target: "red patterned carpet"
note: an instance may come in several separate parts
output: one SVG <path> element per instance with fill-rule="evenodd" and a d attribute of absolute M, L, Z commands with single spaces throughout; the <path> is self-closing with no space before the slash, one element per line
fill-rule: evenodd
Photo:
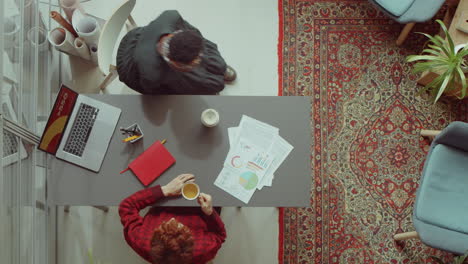
<path fill-rule="evenodd" d="M 311 128 L 314 145 L 311 156 L 313 167 L 311 198 L 311 208 L 285 208 L 280 211 L 280 263 L 288 264 L 307 263 L 431 263 L 429 256 L 443 254 L 412 239 L 398 246 L 392 239 L 395 232 L 413 231 L 411 216 L 414 198 L 428 145 L 419 135 L 420 128 L 441 129 L 454 120 L 467 120 L 467 103 L 447 100 L 434 104 L 417 95 L 416 76 L 410 73 L 411 67 L 403 61 L 407 55 L 421 52 L 425 38 L 413 33 L 401 48 L 394 44 L 402 26 L 388 19 L 366 1 L 327 1 L 279 0 L 280 23 L 279 64 L 280 77 L 279 94 L 284 96 L 293 95 L 311 96 L 313 104 Z M 434 33 L 438 30 L 432 23 L 417 26 L 416 30 Z"/>

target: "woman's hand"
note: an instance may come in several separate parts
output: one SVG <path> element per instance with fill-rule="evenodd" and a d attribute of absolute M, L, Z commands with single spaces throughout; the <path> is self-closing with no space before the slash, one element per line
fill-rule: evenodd
<path fill-rule="evenodd" d="M 200 194 L 197 200 L 200 205 L 203 212 L 208 216 L 212 214 L 213 210 L 212 201 L 212 196 L 204 193 L 200 193 Z"/>
<path fill-rule="evenodd" d="M 163 193 L 165 197 L 172 196 L 176 196 L 181 195 L 182 188 L 185 183 L 190 182 L 194 182 L 194 175 L 192 174 L 181 174 L 175 178 L 170 182 L 161 188 Z"/>

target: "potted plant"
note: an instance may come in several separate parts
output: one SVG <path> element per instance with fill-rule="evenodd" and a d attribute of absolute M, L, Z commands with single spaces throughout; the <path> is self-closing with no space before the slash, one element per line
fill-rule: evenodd
<path fill-rule="evenodd" d="M 420 92 L 428 91 L 433 97 L 436 103 L 443 93 L 456 96 L 460 99 L 465 98 L 467 91 L 467 84 L 464 70 L 466 71 L 468 64 L 468 45 L 465 45 L 461 48 L 457 50 L 451 37 L 446 27 L 442 21 L 436 20 L 440 25 L 446 36 L 446 40 L 439 36 L 433 36 L 423 33 L 419 33 L 426 36 L 429 40 L 428 48 L 423 50 L 423 55 L 411 55 L 407 57 L 407 62 L 417 62 L 414 66 L 413 73 L 433 72 L 441 74 L 422 88 Z"/>

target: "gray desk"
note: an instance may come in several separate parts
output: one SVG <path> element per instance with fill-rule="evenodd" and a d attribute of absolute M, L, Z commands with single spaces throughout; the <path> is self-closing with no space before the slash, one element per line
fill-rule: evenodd
<path fill-rule="evenodd" d="M 118 129 L 115 131 L 101 169 L 98 174 L 54 158 L 51 165 L 52 172 L 48 180 L 48 190 L 51 203 L 59 205 L 118 205 L 121 200 L 144 187 L 130 171 L 120 175 L 119 172 L 125 168 L 129 162 L 141 153 L 156 140 L 167 139 L 166 146 L 176 159 L 176 163 L 155 181 L 152 186 L 159 184 L 164 185 L 181 173 L 193 173 L 203 192 L 211 194 L 215 206 L 302 207 L 310 206 L 311 172 L 310 140 L 311 136 L 310 119 L 311 106 L 309 97 L 249 97 L 223 96 L 150 96 L 128 95 L 89 95 L 94 98 L 108 103 L 122 109 L 122 114 L 117 127 L 125 127 L 137 122 L 142 128 L 145 137 L 135 144 L 121 143 L 123 137 Z M 294 149 L 275 174 L 272 187 L 265 187 L 260 191 L 256 191 L 248 205 L 243 203 L 217 187 L 213 183 L 221 170 L 229 148 L 227 128 L 238 126 L 242 113 L 280 128 L 279 134 L 293 145 Z M 220 124 L 214 128 L 205 128 L 200 121 L 200 113 L 207 108 L 214 108 L 220 112 Z M 195 206 L 196 202 L 181 198 L 162 201 L 161 206 Z"/>

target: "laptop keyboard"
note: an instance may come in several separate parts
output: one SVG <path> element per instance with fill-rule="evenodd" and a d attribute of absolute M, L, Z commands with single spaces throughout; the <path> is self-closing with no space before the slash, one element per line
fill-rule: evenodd
<path fill-rule="evenodd" d="M 17 154 L 18 150 L 18 141 L 16 136 L 12 133 L 5 130 L 3 130 L 3 144 L 4 142 L 3 151 L 3 157 L 6 157 L 15 154 Z M 2 107 L 3 113 L 6 117 L 11 119 L 10 111 L 6 104 L 2 104 Z"/>
<path fill-rule="evenodd" d="M 64 149 L 65 152 L 81 157 L 83 153 L 87 143 L 98 113 L 99 109 L 83 103 L 80 103 L 80 105 L 72 127 L 68 136 Z"/>
<path fill-rule="evenodd" d="M 18 150 L 18 141 L 15 136 L 15 135 L 10 132 L 4 130 L 3 133 L 3 139 L 4 143 L 3 150 L 3 157 L 6 157 L 15 154 L 17 154 Z"/>

